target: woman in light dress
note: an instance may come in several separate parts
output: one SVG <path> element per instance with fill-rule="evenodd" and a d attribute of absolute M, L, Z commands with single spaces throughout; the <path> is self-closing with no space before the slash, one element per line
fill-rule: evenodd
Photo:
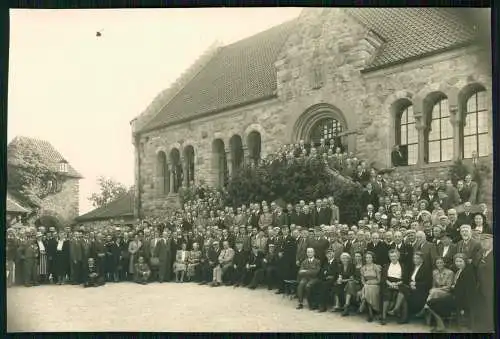
<path fill-rule="evenodd" d="M 373 312 L 380 312 L 380 292 L 381 270 L 381 266 L 374 263 L 374 252 L 368 251 L 365 255 L 365 264 L 361 269 L 361 279 L 363 287 L 361 291 L 361 299 L 362 303 L 360 309 L 361 313 L 366 306 L 368 312 L 368 316 L 367 320 L 372 323 L 373 319 Z"/>
<path fill-rule="evenodd" d="M 129 274 L 133 275 L 134 273 L 135 266 L 136 262 L 137 253 L 141 248 L 143 243 L 139 240 L 139 236 L 140 235 L 136 234 L 134 239 L 130 242 L 128 247 L 128 251 L 130 255 L 129 260 Z"/>
<path fill-rule="evenodd" d="M 182 283 L 184 280 L 184 276 L 186 272 L 188 262 L 189 258 L 189 251 L 187 251 L 187 245 L 184 241 L 181 244 L 181 249 L 179 249 L 176 253 L 176 259 L 174 263 L 174 271 L 177 283 Z"/>

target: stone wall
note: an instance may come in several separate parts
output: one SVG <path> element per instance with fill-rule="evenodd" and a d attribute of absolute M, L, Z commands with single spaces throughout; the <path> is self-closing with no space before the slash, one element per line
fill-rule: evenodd
<path fill-rule="evenodd" d="M 477 48 L 463 48 L 369 73 L 362 72 L 379 50 L 383 41 L 340 9 L 325 9 L 312 8 L 303 11 L 294 30 L 287 39 L 275 64 L 277 75 L 277 98 L 210 116 L 193 121 L 142 134 L 139 141 L 143 146 L 140 155 L 140 178 L 139 183 L 142 209 L 145 214 L 161 214 L 177 198 L 159 193 L 155 184 L 157 153 L 163 151 L 168 155 L 174 147 L 182 153 L 185 146 L 192 145 L 195 151 L 195 178 L 197 182 L 201 179 L 212 185 L 216 183 L 216 174 L 212 144 L 215 139 L 221 139 L 229 153 L 229 140 L 234 134 L 242 137 L 244 149 L 248 148 L 246 138 L 251 131 L 259 131 L 262 139 L 262 156 L 268 154 L 284 143 L 296 142 L 305 137 L 317 117 L 334 117 L 342 121 L 349 132 L 345 138 L 350 150 L 356 151 L 361 159 L 376 161 L 384 166 L 390 165 L 390 151 L 395 142 L 394 105 L 399 99 L 406 99 L 413 103 L 415 115 L 425 114 L 424 100 L 428 95 L 439 91 L 448 96 L 450 107 L 457 107 L 462 90 L 471 84 L 478 83 L 485 87 L 491 98 L 491 77 L 481 65 Z M 440 169 L 421 163 L 410 170 L 418 173 L 440 171 L 444 173 L 450 162 Z"/>
<path fill-rule="evenodd" d="M 60 192 L 53 194 L 51 194 L 44 198 L 42 202 L 42 206 L 39 212 L 39 216 L 44 216 L 46 215 L 55 217 L 64 224 L 69 224 L 73 222 L 73 219 L 79 215 L 79 180 L 74 178 L 68 178 L 62 182 L 62 188 Z"/>

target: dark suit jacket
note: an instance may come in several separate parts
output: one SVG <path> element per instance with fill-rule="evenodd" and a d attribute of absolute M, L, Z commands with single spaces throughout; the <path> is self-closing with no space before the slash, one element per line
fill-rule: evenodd
<path fill-rule="evenodd" d="M 290 215 L 289 220 L 290 224 L 300 225 L 301 219 L 301 213 L 296 213 L 296 211 L 293 211 Z"/>
<path fill-rule="evenodd" d="M 415 281 L 416 289 L 421 291 L 425 291 L 425 292 L 429 291 L 432 286 L 433 279 L 432 272 L 432 268 L 428 266 L 424 263 L 420 268 L 415 277 Z M 412 282 L 411 281 L 411 277 L 414 272 L 414 267 L 412 267 L 410 271 L 408 273 L 408 283 Z"/>
<path fill-rule="evenodd" d="M 288 221 L 287 214 L 283 213 L 279 214 L 281 215 L 275 214 L 273 214 L 273 226 L 276 227 L 280 227 L 284 225 L 288 225 Z"/>
<path fill-rule="evenodd" d="M 460 225 L 460 221 L 457 220 L 455 223 L 451 224 L 451 223 L 447 226 L 446 231 L 446 232 L 450 237 L 453 243 L 456 243 L 461 240 L 461 237 L 459 229 Z"/>
<path fill-rule="evenodd" d="M 330 245 L 329 240 L 323 237 L 319 239 L 319 240 L 315 238 L 312 243 L 312 245 L 315 251 L 315 257 L 319 259 L 322 263 L 326 258 L 326 252 Z"/>
<path fill-rule="evenodd" d="M 389 250 L 387 245 L 385 242 L 379 241 L 376 246 L 372 243 L 374 242 L 368 242 L 366 250 L 369 251 L 373 252 L 375 255 L 375 263 L 382 266 L 389 262 L 388 255 L 388 250 Z"/>
<path fill-rule="evenodd" d="M 256 265 L 255 269 L 259 269 L 263 267 L 263 261 L 264 257 L 262 253 L 261 252 L 257 252 L 257 256 L 253 251 L 249 253 L 248 258 L 248 264 L 252 265 Z"/>
<path fill-rule="evenodd" d="M 70 258 L 71 262 L 78 261 L 82 261 L 83 259 L 83 251 L 82 244 L 81 240 L 74 240 L 70 241 Z"/>
<path fill-rule="evenodd" d="M 299 215 L 299 219 L 300 223 L 296 225 L 299 225 L 306 228 L 310 228 L 313 227 L 313 218 L 311 213 L 310 212 L 308 213 L 300 213 Z"/>
<path fill-rule="evenodd" d="M 243 250 L 240 251 L 236 250 L 234 251 L 233 264 L 235 265 L 239 268 L 245 267 L 245 266 L 248 261 L 248 252 Z"/>
<path fill-rule="evenodd" d="M 374 207 L 374 211 L 378 211 L 379 199 L 378 194 L 373 190 L 369 192 L 366 189 L 362 194 L 361 198 L 363 210 L 366 210 L 366 207 L 371 203 Z"/>
<path fill-rule="evenodd" d="M 471 202 L 471 204 L 476 204 L 477 199 L 478 187 L 476 182 L 473 181 L 469 184 L 471 185 L 468 185 L 464 183 L 464 192 L 465 198 L 464 202 L 467 201 Z"/>
<path fill-rule="evenodd" d="M 334 260 L 330 263 L 327 261 L 325 261 L 321 268 L 319 275 L 320 280 L 327 280 L 327 278 L 333 282 L 338 276 L 339 263 L 335 260 Z"/>
<path fill-rule="evenodd" d="M 462 239 L 457 244 L 457 252 L 460 253 L 464 253 L 467 257 L 468 259 L 472 259 L 472 266 L 477 267 L 481 259 L 482 253 L 482 248 L 480 242 L 474 239 L 469 239 L 467 246 Z"/>
<path fill-rule="evenodd" d="M 392 164 L 394 167 L 403 166 L 405 165 L 404 159 L 401 152 L 399 152 L 395 150 L 394 149 L 391 153 L 391 158 Z"/>
<path fill-rule="evenodd" d="M 319 273 L 321 268 L 321 264 L 319 260 L 315 258 L 313 258 L 311 262 L 308 258 L 305 259 L 301 262 L 299 271 L 302 270 L 308 271 L 304 273 L 299 273 L 298 277 L 298 281 L 304 278 L 313 279 L 317 277 Z"/>
<path fill-rule="evenodd" d="M 431 263 L 435 264 L 435 260 L 438 258 L 443 257 L 445 264 L 446 267 L 450 269 L 455 270 L 453 259 L 454 256 L 457 252 L 457 248 L 456 244 L 450 244 L 448 251 L 444 257 L 443 256 L 444 247 L 442 242 L 438 243 L 440 244 L 433 244 L 433 262 Z"/>
<path fill-rule="evenodd" d="M 319 213 L 316 207 L 313 212 L 313 226 L 328 225 L 330 225 L 331 218 L 332 214 L 332 212 L 330 208 L 326 207 L 327 208 L 320 208 L 320 209 Z"/>
<path fill-rule="evenodd" d="M 466 224 L 471 225 L 473 221 L 474 215 L 473 213 L 469 213 L 467 216 L 465 212 L 462 212 L 458 214 L 457 219 L 457 224 L 461 226 L 462 225 Z"/>
<path fill-rule="evenodd" d="M 175 253 L 175 251 L 173 239 L 169 238 L 171 239 L 164 239 L 166 240 L 160 239 L 158 240 L 154 250 L 154 256 L 158 258 L 161 262 L 171 260 L 173 257 L 173 253 Z"/>
<path fill-rule="evenodd" d="M 477 298 L 476 279 L 473 267 L 468 264 L 460 274 L 456 282 L 455 287 L 450 291 L 453 295 L 458 309 L 461 310 L 470 310 L 474 304 L 475 298 Z"/>

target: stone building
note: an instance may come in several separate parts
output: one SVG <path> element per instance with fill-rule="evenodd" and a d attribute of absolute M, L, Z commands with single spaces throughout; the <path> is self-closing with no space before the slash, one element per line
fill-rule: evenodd
<path fill-rule="evenodd" d="M 391 167 L 390 155 L 394 145 L 399 144 L 407 151 L 408 165 L 397 170 L 414 175 L 441 174 L 457 159 L 481 158 L 492 164 L 491 71 L 487 63 L 490 51 L 477 42 L 478 27 L 464 22 L 454 9 L 418 8 L 304 9 L 298 18 L 227 46 L 215 46 L 199 58 L 172 87 L 162 92 L 144 112 L 131 122 L 135 147 L 136 215 L 160 213 L 175 201 L 179 187 L 203 180 L 211 185 L 221 185 L 226 177 L 246 160 L 264 157 L 285 143 L 317 142 L 319 138 L 339 138 L 345 148 L 358 154 L 360 158 L 383 167 Z"/>
<path fill-rule="evenodd" d="M 33 138 L 23 137 L 16 137 L 8 144 L 8 168 L 9 172 L 8 195 L 12 201 L 27 211 L 22 214 L 39 226 L 61 226 L 71 224 L 79 212 L 79 181 L 82 177 L 49 142 Z M 27 196 L 25 192 L 21 192 L 18 187 L 13 187 L 12 178 L 16 176 L 22 166 L 37 167 L 37 163 L 47 168 L 54 174 L 51 179 L 37 178 L 36 183 L 30 192 L 35 192 L 37 198 Z"/>

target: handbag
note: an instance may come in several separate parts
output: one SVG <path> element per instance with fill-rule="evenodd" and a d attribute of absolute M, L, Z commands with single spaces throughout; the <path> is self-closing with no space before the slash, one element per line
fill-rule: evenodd
<path fill-rule="evenodd" d="M 150 260 L 151 267 L 152 266 L 156 267 L 160 265 L 159 258 L 157 257 L 152 257 Z"/>

